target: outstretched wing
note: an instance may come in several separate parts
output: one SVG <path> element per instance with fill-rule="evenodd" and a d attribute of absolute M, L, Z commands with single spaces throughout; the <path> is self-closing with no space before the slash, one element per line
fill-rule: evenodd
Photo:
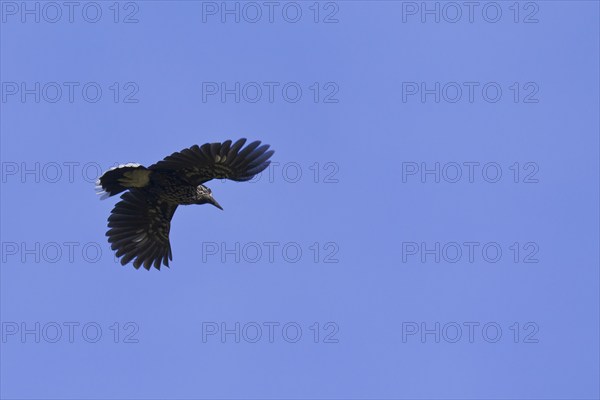
<path fill-rule="evenodd" d="M 240 139 L 234 143 L 230 140 L 220 143 L 208 143 L 201 146 L 195 145 L 190 148 L 172 154 L 161 161 L 149 167 L 150 170 L 171 171 L 176 171 L 193 185 L 198 185 L 213 179 L 221 179 L 225 178 L 236 181 L 246 181 L 262 171 L 270 164 L 268 160 L 275 151 L 269 150 L 270 145 L 261 145 L 261 141 L 255 141 L 243 147 L 247 139 Z"/>
<path fill-rule="evenodd" d="M 115 205 L 108 220 L 109 229 L 106 234 L 113 250 L 116 250 L 117 257 L 121 257 L 121 264 L 124 265 L 134 259 L 133 265 L 137 270 L 142 264 L 148 271 L 153 264 L 155 268 L 160 269 L 161 262 L 168 267 L 168 260 L 173 258 L 169 240 L 170 222 L 178 205 L 159 201 L 160 199 L 144 190 L 136 189 L 131 189 L 121 196 L 121 201 Z"/>

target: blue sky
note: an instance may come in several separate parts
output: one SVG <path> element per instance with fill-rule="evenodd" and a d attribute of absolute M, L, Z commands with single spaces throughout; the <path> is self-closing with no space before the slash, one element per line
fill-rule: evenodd
<path fill-rule="evenodd" d="M 595 1 L 477 2 L 472 6 L 440 2 L 233 2 L 167 1 L 50 3 L 1 1 L 0 5 L 1 157 L 1 397 L 9 399 L 197 398 L 598 398 L 599 352 L 599 139 L 599 3 Z M 209 182 L 224 211 L 208 206 L 181 206 L 171 221 L 172 268 L 147 272 L 117 263 L 105 238 L 106 220 L 117 198 L 100 201 L 93 191 L 98 173 L 120 163 L 137 162 L 148 165 L 188 146 L 243 137 L 268 143 L 276 151 L 273 165 L 251 183 Z"/>

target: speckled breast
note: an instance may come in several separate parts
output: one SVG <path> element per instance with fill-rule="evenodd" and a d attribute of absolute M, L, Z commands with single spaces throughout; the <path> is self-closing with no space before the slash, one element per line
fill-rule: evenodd
<path fill-rule="evenodd" d="M 153 181 L 152 190 L 164 201 L 183 205 L 196 203 L 197 197 L 196 187 L 174 176 L 166 174 L 154 174 L 151 178 Z"/>

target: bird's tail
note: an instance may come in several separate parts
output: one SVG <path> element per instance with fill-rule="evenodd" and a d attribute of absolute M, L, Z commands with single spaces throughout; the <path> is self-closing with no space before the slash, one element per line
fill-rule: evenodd
<path fill-rule="evenodd" d="M 139 164 L 130 163 L 111 168 L 102 175 L 96 182 L 96 188 L 97 194 L 101 195 L 101 199 L 104 199 L 122 192 L 131 188 L 139 188 L 148 185 L 151 171 Z"/>

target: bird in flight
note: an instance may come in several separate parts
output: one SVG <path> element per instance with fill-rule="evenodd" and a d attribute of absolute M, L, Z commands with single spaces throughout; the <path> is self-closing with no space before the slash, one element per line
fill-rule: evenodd
<path fill-rule="evenodd" d="M 201 146 L 196 145 L 175 153 L 148 167 L 137 164 L 124 164 L 106 171 L 96 182 L 97 193 L 104 199 L 122 192 L 121 199 L 114 207 L 108 220 L 108 240 L 123 266 L 133 260 L 134 268 L 139 269 L 142 264 L 147 271 L 153 266 L 160 270 L 161 263 L 168 267 L 168 261 L 173 259 L 169 240 L 170 222 L 179 205 L 202 204 L 211 204 L 218 208 L 223 209 L 214 198 L 210 189 L 203 184 L 213 179 L 229 179 L 235 181 L 248 181 L 268 167 L 273 150 L 268 150 L 270 145 L 261 145 L 261 141 L 255 141 L 244 147 L 246 139 L 242 138 L 234 143 L 230 140 L 220 143 L 207 143 Z"/>

